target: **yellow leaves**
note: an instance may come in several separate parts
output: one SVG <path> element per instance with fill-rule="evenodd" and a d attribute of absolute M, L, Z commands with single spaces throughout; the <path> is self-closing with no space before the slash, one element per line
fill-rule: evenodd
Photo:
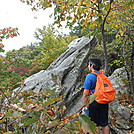
<path fill-rule="evenodd" d="M 82 0 L 79 0 L 78 3 L 77 11 L 79 9 L 82 3 Z"/>
<path fill-rule="evenodd" d="M 64 46 L 67 46 L 69 44 L 64 44 Z"/>
<path fill-rule="evenodd" d="M 43 0 L 39 0 L 40 3 L 43 3 L 45 1 Z"/>
<path fill-rule="evenodd" d="M 134 9 L 134 4 L 131 4 L 129 7 L 132 9 Z"/>
<path fill-rule="evenodd" d="M 4 87 L 0 87 L 2 89 L 6 88 Z"/>
<path fill-rule="evenodd" d="M 98 3 L 98 0 L 90 0 L 94 3 Z"/>
<path fill-rule="evenodd" d="M 110 9 L 111 5 L 109 2 L 106 6 L 106 10 L 108 11 Z"/>
<path fill-rule="evenodd" d="M 64 1 L 60 0 L 55 0 L 56 4 L 62 3 Z"/>
<path fill-rule="evenodd" d="M 77 10 L 77 7 L 74 7 L 73 10 L 74 14 Z"/>
<path fill-rule="evenodd" d="M 86 18 L 87 19 L 83 19 L 83 26 L 82 24 L 83 28 L 84 28 L 86 25 L 87 27 L 90 21 L 90 19 Z"/>
<path fill-rule="evenodd" d="M 77 19 L 76 16 L 73 18 L 73 22 L 76 22 Z"/>
<path fill-rule="evenodd" d="M 89 0 L 85 1 L 86 8 L 88 9 L 91 2 L 92 1 Z"/>
<path fill-rule="evenodd" d="M 118 27 L 114 24 L 116 23 L 112 23 L 112 24 L 105 25 L 109 27 L 107 28 L 113 28 Z"/>
<path fill-rule="evenodd" d="M 130 18 L 131 17 L 127 17 L 126 15 L 126 19 L 129 20 Z"/>
<path fill-rule="evenodd" d="M 30 100 L 25 101 L 25 103 L 32 103 L 33 101 L 33 99 L 28 99 Z"/>
<path fill-rule="evenodd" d="M 93 28 L 96 26 L 97 26 L 97 25 L 96 21 L 92 21 L 92 23 L 90 23 L 90 27 Z"/>
<path fill-rule="evenodd" d="M 123 30 L 119 30 L 121 36 L 125 35 L 124 34 L 124 31 Z"/>
<path fill-rule="evenodd" d="M 103 0 L 101 1 L 105 3 L 106 1 L 107 0 Z"/>
<path fill-rule="evenodd" d="M 78 117 L 79 117 L 79 113 L 74 113 L 76 114 L 73 114 L 71 118 L 74 119 Z"/>
<path fill-rule="evenodd" d="M 100 13 L 98 15 L 99 17 L 103 17 L 101 16 L 104 14 Z"/>
<path fill-rule="evenodd" d="M 46 133 L 45 131 L 45 134 L 51 134 L 51 131 L 49 129 Z"/>
<path fill-rule="evenodd" d="M 66 109 L 66 107 L 64 105 L 62 109 L 63 109 L 64 112 Z"/>
<path fill-rule="evenodd" d="M 4 133 L 2 134 L 13 134 L 13 132 L 9 131 Z"/>
<path fill-rule="evenodd" d="M 87 16 L 88 18 L 91 17 L 92 17 L 92 13 L 89 12 Z"/>
<path fill-rule="evenodd" d="M 116 16 L 117 14 L 117 12 L 115 11 L 111 11 L 109 14 L 109 16 Z"/>

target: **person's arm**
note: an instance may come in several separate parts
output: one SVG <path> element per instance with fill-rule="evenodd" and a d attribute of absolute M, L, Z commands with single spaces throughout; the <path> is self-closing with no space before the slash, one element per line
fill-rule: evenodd
<path fill-rule="evenodd" d="M 90 95 L 91 91 L 91 90 L 84 89 L 83 96 L 83 106 L 87 104 L 85 103 L 89 103 L 89 99 L 88 99 Z"/>

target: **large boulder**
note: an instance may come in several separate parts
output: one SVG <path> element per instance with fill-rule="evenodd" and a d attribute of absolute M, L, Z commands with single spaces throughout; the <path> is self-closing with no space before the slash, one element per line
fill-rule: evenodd
<path fill-rule="evenodd" d="M 124 66 L 123 68 L 119 68 L 115 70 L 111 76 L 108 78 L 110 79 L 112 84 L 116 91 L 116 100 L 110 103 L 109 117 L 110 122 L 109 126 L 110 126 L 112 132 L 116 134 L 127 134 L 131 132 L 133 127 L 132 125 L 134 121 L 134 117 L 133 112 L 134 114 L 134 108 L 132 104 L 128 103 L 128 101 L 125 96 L 128 96 L 129 90 L 128 84 L 127 86 L 126 83 L 127 79 L 128 81 L 127 75 L 127 71 L 126 73 Z"/>
<path fill-rule="evenodd" d="M 45 91 L 46 88 L 49 88 L 56 91 L 60 93 L 63 89 L 66 95 L 64 101 L 67 108 L 66 114 L 72 114 L 76 112 L 81 106 L 82 105 L 81 100 L 82 96 L 82 85 L 83 83 L 81 82 L 83 74 L 84 69 L 87 67 L 88 59 L 89 55 L 90 57 L 91 52 L 97 43 L 97 39 L 94 37 L 89 38 L 91 39 L 84 37 L 80 38 L 79 38 L 70 43 L 67 50 L 59 57 L 45 70 L 43 70 L 31 76 L 24 81 L 24 84 L 22 88 L 21 86 L 21 91 L 28 90 L 32 90 L 36 92 L 37 93 L 41 91 Z M 58 78 L 58 85 L 57 83 L 53 78 L 53 77 L 57 76 Z M 19 89 L 14 90 L 17 92 L 18 90 Z"/>
<path fill-rule="evenodd" d="M 125 67 L 121 67 L 123 68 L 119 68 L 114 71 L 110 77 L 109 75 L 109 78 L 113 86 L 116 90 L 117 94 L 119 92 L 123 92 L 121 93 L 126 92 L 129 90 L 127 90 L 128 88 L 128 84 L 126 87 L 126 82 L 128 81 L 126 69 L 125 71 Z"/>

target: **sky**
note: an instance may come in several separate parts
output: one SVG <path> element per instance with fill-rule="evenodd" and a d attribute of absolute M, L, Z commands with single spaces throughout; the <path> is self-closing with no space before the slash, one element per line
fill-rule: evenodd
<path fill-rule="evenodd" d="M 42 28 L 42 27 L 52 23 L 53 21 L 52 17 L 50 20 L 49 16 L 53 11 L 54 10 L 50 8 L 45 10 L 46 11 L 41 10 L 37 12 L 31 10 L 31 6 L 27 5 L 19 0 L 0 0 L 0 29 L 2 29 L 5 27 L 9 27 L 18 28 L 18 31 L 20 35 L 16 37 L 7 39 L 8 40 L 4 39 L 2 43 L 5 45 L 4 49 L 6 52 L 13 49 L 17 49 L 16 50 L 22 47 L 22 46 L 29 45 L 30 45 L 32 41 L 33 44 L 36 40 L 34 37 L 34 31 L 38 28 Z"/>

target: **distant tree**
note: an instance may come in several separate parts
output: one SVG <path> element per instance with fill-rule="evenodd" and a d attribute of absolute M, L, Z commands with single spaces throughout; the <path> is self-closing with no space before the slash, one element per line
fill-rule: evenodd
<path fill-rule="evenodd" d="M 4 39 L 13 38 L 14 37 L 18 35 L 19 35 L 18 30 L 18 28 L 6 27 L 7 28 L 0 29 L 0 52 L 4 52 L 4 48 L 3 50 L 4 46 L 2 42 L 3 40 Z"/>
<path fill-rule="evenodd" d="M 130 86 L 131 87 L 130 94 L 134 93 L 134 82 L 133 84 L 134 78 L 134 57 L 133 59 L 134 53 L 134 40 L 133 42 L 134 36 L 134 20 L 133 16 L 134 12 L 134 2 L 131 0 L 129 1 L 125 0 L 123 1 L 115 2 L 114 8 L 115 10 L 116 11 L 112 10 L 114 11 L 109 14 L 114 16 L 114 22 L 110 21 L 112 22 L 109 21 L 109 24 L 107 28 L 110 29 L 111 27 L 111 32 L 113 32 L 116 34 L 115 39 L 112 43 L 118 52 L 120 58 L 119 59 L 114 61 L 118 64 L 121 64 L 126 67 L 125 68 L 125 69 L 127 72 L 128 81 L 126 81 Z"/>
<path fill-rule="evenodd" d="M 36 51 L 40 52 L 38 54 L 34 59 L 34 60 L 39 62 L 39 68 L 42 69 L 46 69 L 50 64 L 51 63 L 63 53 L 67 48 L 67 47 L 71 41 L 72 41 L 78 37 L 76 36 L 70 36 L 68 35 L 64 36 L 64 34 L 60 33 L 53 28 L 52 26 L 46 27 L 44 25 L 43 29 L 37 29 L 37 31 L 35 33 L 35 37 L 37 40 L 36 44 L 37 44 L 36 48 Z"/>
<path fill-rule="evenodd" d="M 16 77 L 19 77 L 17 78 L 19 81 L 22 79 L 15 74 L 12 74 L 14 73 L 8 71 L 9 65 L 9 61 L 6 60 L 5 56 L 0 55 L 0 76 L 1 86 L 5 86 L 6 88 L 8 87 L 12 87 L 16 82 L 17 84 Z M 0 53 L 3 53 L 5 51 L 4 48 L 4 44 L 1 42 L 5 39 L 12 38 L 18 35 L 19 35 L 18 30 L 17 28 L 7 27 L 6 28 L 0 29 Z"/>
<path fill-rule="evenodd" d="M 77 37 L 68 36 L 64 37 L 63 34 L 56 32 L 56 31 L 53 27 L 49 27 L 49 28 L 44 27 L 43 29 L 38 29 L 35 33 L 35 37 L 38 41 L 36 43 L 29 45 L 23 47 L 18 50 L 13 50 L 6 53 L 6 56 L 1 56 L 0 59 L 0 64 L 1 68 L 0 71 L 1 73 L 0 78 L 1 82 L 1 86 L 8 88 L 10 87 L 11 90 L 18 86 L 18 82 L 22 81 L 29 76 L 35 73 L 36 73 L 42 69 L 46 69 L 58 56 L 66 50 L 68 44 Z"/>
<path fill-rule="evenodd" d="M 93 30 L 101 33 L 101 38 L 103 49 L 105 65 L 105 69 L 107 72 L 108 68 L 108 58 L 106 40 L 105 35 L 105 31 L 107 31 L 107 29 L 111 28 L 118 25 L 118 21 L 114 21 L 117 20 L 114 18 L 119 17 L 120 17 L 125 7 L 126 9 L 126 5 L 128 5 L 128 7 L 132 9 L 134 8 L 132 5 L 132 0 L 119 0 L 115 1 L 111 0 L 91 0 L 85 1 L 87 0 L 83 0 L 73 1 L 75 0 L 69 1 L 62 0 L 56 1 L 55 0 L 49 1 L 36 1 L 36 3 L 32 0 L 20 0 L 22 1 L 33 6 L 32 10 L 33 9 L 37 10 L 38 9 L 41 7 L 41 8 L 45 9 L 49 7 L 54 7 L 54 15 L 55 23 L 57 23 L 60 27 L 62 21 L 66 21 L 67 25 L 71 27 L 72 25 L 76 24 L 76 23 L 80 25 L 82 29 L 86 28 L 86 26 L 90 27 L 95 29 Z M 120 32 L 122 31 L 120 30 L 119 30 Z M 108 24 L 110 23 L 111 25 Z"/>

